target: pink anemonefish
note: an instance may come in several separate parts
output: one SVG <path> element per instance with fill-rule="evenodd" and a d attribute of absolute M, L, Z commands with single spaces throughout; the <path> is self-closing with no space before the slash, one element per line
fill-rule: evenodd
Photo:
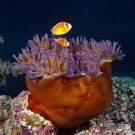
<path fill-rule="evenodd" d="M 52 29 L 51 31 L 53 35 L 62 35 L 68 33 L 72 27 L 72 25 L 68 23 L 64 22 L 59 22 L 61 23 L 56 24 Z"/>
<path fill-rule="evenodd" d="M 54 39 L 55 41 L 64 47 L 68 47 L 69 46 L 69 42 L 63 38 L 58 38 L 60 39 Z"/>

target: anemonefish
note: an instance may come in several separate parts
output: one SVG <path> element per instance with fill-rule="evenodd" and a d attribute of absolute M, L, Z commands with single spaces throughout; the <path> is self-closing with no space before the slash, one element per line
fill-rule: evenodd
<path fill-rule="evenodd" d="M 64 47 L 65 47 L 69 46 L 69 42 L 63 38 L 58 38 L 60 39 L 54 39 L 55 41 Z"/>
<path fill-rule="evenodd" d="M 71 24 L 65 22 L 61 22 L 57 24 L 52 28 L 52 30 L 51 31 L 53 35 L 61 35 L 65 34 L 70 31 L 71 27 L 72 28 Z"/>

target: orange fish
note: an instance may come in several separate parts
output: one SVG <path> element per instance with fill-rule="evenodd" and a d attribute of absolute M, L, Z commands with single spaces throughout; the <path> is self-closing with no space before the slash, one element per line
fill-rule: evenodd
<path fill-rule="evenodd" d="M 64 47 L 65 47 L 69 46 L 69 42 L 63 38 L 58 38 L 60 39 L 54 39 L 55 41 Z"/>
<path fill-rule="evenodd" d="M 52 28 L 52 30 L 51 31 L 53 35 L 61 35 L 65 34 L 70 31 L 71 27 L 72 28 L 71 24 L 65 22 L 61 22 L 57 24 Z"/>

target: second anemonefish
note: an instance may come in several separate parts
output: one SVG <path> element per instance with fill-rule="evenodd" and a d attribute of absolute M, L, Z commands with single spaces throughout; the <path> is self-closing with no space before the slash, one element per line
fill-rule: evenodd
<path fill-rule="evenodd" d="M 65 22 L 61 22 L 57 24 L 52 28 L 52 30 L 51 31 L 53 35 L 61 35 L 65 34 L 70 31 L 71 27 L 72 28 L 71 24 Z"/>
<path fill-rule="evenodd" d="M 65 47 L 69 46 L 69 42 L 63 38 L 58 38 L 60 39 L 54 39 L 55 41 L 64 47 Z"/>

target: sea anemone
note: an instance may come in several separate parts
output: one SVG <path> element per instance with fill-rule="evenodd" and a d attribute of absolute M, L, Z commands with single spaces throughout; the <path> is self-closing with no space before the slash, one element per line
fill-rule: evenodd
<path fill-rule="evenodd" d="M 46 78 L 52 79 L 52 78 L 68 74 L 68 72 L 71 72 L 72 69 L 74 64 L 73 64 L 74 62 L 73 53 L 69 52 L 69 50 L 68 48 L 64 48 L 60 46 L 55 42 L 53 41 L 49 41 L 48 36 L 46 33 L 45 35 L 40 42 L 39 38 L 37 34 L 35 38 L 34 36 L 33 39 L 35 41 L 30 40 L 28 41 L 28 45 L 30 48 L 30 50 L 27 46 L 26 49 L 22 49 L 22 54 L 19 54 L 19 55 L 18 59 L 14 54 L 13 56 L 16 60 L 19 63 L 15 63 L 15 69 L 21 69 L 22 72 L 27 74 L 30 79 L 35 80 L 37 80 L 42 78 Z M 69 73 L 70 74 L 71 76 L 71 73 Z"/>
<path fill-rule="evenodd" d="M 28 99 L 29 105 L 29 109 L 36 113 L 40 114 L 45 118 L 50 120 L 54 124 L 62 128 L 69 128 L 77 126 L 97 116 L 105 111 L 110 105 L 113 97 L 111 77 L 111 62 L 114 60 L 121 60 L 125 56 L 120 49 L 121 46 L 116 42 L 106 41 L 97 42 L 92 39 L 88 42 L 85 38 L 81 37 L 77 37 L 77 39 L 69 39 L 70 47 L 63 47 L 50 38 L 49 40 L 47 33 L 45 36 L 40 40 L 37 34 L 35 37 L 34 35 L 33 40 L 29 40 L 28 43 L 29 48 L 22 49 L 22 54 L 19 55 L 18 59 L 14 54 L 13 56 L 16 60 L 14 68 L 22 71 L 20 72 L 26 74 L 26 83 L 27 87 L 31 94 Z"/>

